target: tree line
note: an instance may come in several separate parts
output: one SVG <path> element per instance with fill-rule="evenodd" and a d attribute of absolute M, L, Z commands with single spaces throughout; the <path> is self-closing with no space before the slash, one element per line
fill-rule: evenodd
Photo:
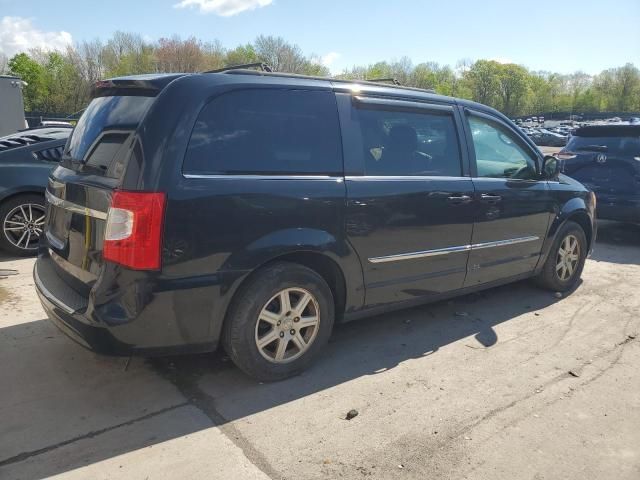
<path fill-rule="evenodd" d="M 35 49 L 7 58 L 0 53 L 0 73 L 17 75 L 27 82 L 24 92 L 26 110 L 55 113 L 80 111 L 88 103 L 93 83 L 101 79 L 132 74 L 206 71 L 244 63 L 265 62 L 277 71 L 330 77 L 330 72 L 317 55 L 305 55 L 298 46 L 278 37 L 260 35 L 252 42 L 230 49 L 224 48 L 219 41 L 205 42 L 193 37 L 184 39 L 175 36 L 151 42 L 134 33 L 117 32 L 107 41 L 83 41 L 62 51 Z M 532 71 L 521 65 L 500 63 L 492 60 L 460 60 L 453 66 L 429 62 L 414 64 L 407 56 L 393 61 L 383 61 L 370 65 L 353 67 L 334 77 L 346 79 L 365 79 L 396 78 L 402 85 L 436 90 L 437 93 L 475 100 L 498 109 L 510 116 L 527 115 L 543 112 L 588 112 L 610 111 L 625 112 L 640 111 L 640 70 L 631 63 L 590 75 L 580 71 L 570 74 L 562 74 L 545 71 Z"/>

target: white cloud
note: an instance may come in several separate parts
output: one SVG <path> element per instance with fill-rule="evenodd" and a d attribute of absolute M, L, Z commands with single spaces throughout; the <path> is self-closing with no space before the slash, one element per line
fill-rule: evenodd
<path fill-rule="evenodd" d="M 326 67 L 330 68 L 331 66 L 335 61 L 336 60 L 341 57 L 341 54 L 337 52 L 329 52 L 321 57 L 320 61 L 321 61 L 322 65 L 326 66 Z"/>
<path fill-rule="evenodd" d="M 176 8 L 198 8 L 201 13 L 214 13 L 221 16 L 226 17 L 235 15 L 245 11 L 252 10 L 270 5 L 274 0 L 182 0 L 173 6 Z"/>
<path fill-rule="evenodd" d="M 61 50 L 73 42 L 71 34 L 65 31 L 53 32 L 47 32 L 37 29 L 32 23 L 31 19 L 11 16 L 4 16 L 0 21 L 0 51 L 10 57 L 17 53 L 24 52 L 32 48 L 42 48 L 46 50 Z"/>

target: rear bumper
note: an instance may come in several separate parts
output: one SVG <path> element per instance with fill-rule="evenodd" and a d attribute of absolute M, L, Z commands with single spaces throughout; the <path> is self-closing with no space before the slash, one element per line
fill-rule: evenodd
<path fill-rule="evenodd" d="M 188 327 L 182 326 L 183 335 L 175 335 L 173 326 L 188 320 L 187 311 L 184 318 L 177 318 L 174 309 L 161 308 L 166 299 L 174 297 L 173 292 L 159 292 L 153 300 L 161 303 L 159 307 L 146 309 L 134 318 L 115 318 L 103 312 L 121 311 L 116 301 L 105 304 L 96 309 L 90 299 L 81 297 L 67 285 L 56 274 L 51 272 L 48 258 L 41 256 L 35 264 L 33 274 L 36 291 L 43 307 L 49 318 L 63 333 L 82 346 L 97 353 L 121 356 L 138 355 L 149 356 L 204 352 L 214 350 L 217 343 L 202 335 L 189 335 Z M 118 324 L 109 323 L 117 320 Z"/>
<path fill-rule="evenodd" d="M 41 290 L 36 283 L 36 289 L 42 305 L 49 319 L 66 335 L 77 343 L 86 348 L 98 353 L 110 355 L 129 355 L 134 353 L 135 349 L 128 345 L 124 344 L 118 340 L 106 329 L 89 325 L 83 321 L 82 316 L 74 313 L 70 313 L 66 308 L 54 300 Z"/>

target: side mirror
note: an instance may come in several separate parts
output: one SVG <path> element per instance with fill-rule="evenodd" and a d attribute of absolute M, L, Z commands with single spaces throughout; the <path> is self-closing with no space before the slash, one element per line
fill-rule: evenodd
<path fill-rule="evenodd" d="M 557 157 L 548 155 L 544 157 L 542 168 L 542 174 L 543 178 L 548 179 L 556 179 L 561 171 L 561 162 Z"/>

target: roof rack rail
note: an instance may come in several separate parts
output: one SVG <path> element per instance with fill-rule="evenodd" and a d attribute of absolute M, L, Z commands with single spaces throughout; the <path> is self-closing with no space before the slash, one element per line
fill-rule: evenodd
<path fill-rule="evenodd" d="M 388 78 L 383 78 L 369 79 L 365 79 L 366 81 L 371 82 L 382 83 L 387 82 L 397 86 L 401 86 L 401 84 L 396 78 L 392 77 Z"/>
<path fill-rule="evenodd" d="M 273 72 L 272 67 L 265 62 L 257 62 L 253 63 L 243 64 L 229 66 L 219 69 L 212 70 L 203 72 L 204 73 L 222 73 L 231 70 L 247 69 L 252 68 L 259 67 L 263 72 L 267 72 L 269 73 Z"/>
<path fill-rule="evenodd" d="M 226 72 L 230 74 L 247 75 L 264 76 L 286 78 L 299 79 L 314 80 L 339 84 L 361 84 L 380 87 L 379 83 L 369 80 L 345 79 L 309 75 L 281 72 L 263 72 L 256 70 L 239 69 Z M 386 87 L 420 92 L 424 93 L 437 94 L 433 89 L 427 89 L 421 88 L 391 84 Z"/>

